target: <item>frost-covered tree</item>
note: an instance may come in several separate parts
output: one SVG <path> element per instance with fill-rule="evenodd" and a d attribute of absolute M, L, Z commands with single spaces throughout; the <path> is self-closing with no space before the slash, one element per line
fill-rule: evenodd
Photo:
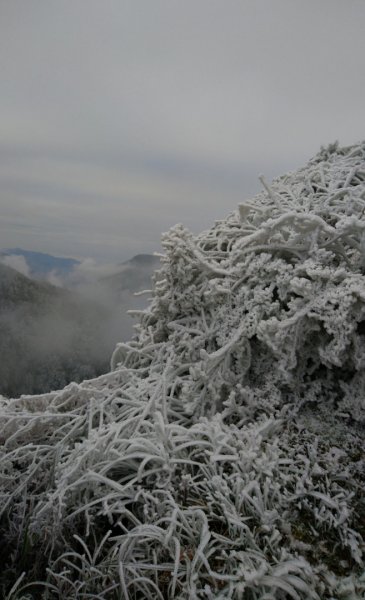
<path fill-rule="evenodd" d="M 117 346 L 112 358 L 112 372 L 50 394 L 1 401 L 0 424 L 1 540 L 2 587 L 5 598 L 194 599 L 280 600 L 335 599 L 357 600 L 364 596 L 365 480 L 364 432 L 365 414 L 365 143 L 346 148 L 334 145 L 322 150 L 305 168 L 279 178 L 270 185 L 262 178 L 263 192 L 197 238 L 178 225 L 162 238 L 165 250 L 149 309 L 140 313 L 135 339 Z"/>

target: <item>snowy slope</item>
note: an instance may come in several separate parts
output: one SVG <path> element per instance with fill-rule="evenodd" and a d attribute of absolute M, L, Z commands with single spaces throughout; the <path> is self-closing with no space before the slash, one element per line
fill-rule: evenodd
<path fill-rule="evenodd" d="M 117 347 L 113 357 L 113 373 L 42 396 L 2 401 L 0 415 L 1 455 L 1 562 L 7 567 L 0 578 L 9 598 L 108 598 L 287 600 L 343 598 L 357 600 L 365 595 L 364 557 L 365 283 L 365 143 L 350 148 L 325 148 L 303 169 L 275 180 L 270 186 L 263 180 L 263 192 L 197 238 L 178 225 L 163 238 L 166 254 L 149 309 L 141 315 L 138 338 Z"/>

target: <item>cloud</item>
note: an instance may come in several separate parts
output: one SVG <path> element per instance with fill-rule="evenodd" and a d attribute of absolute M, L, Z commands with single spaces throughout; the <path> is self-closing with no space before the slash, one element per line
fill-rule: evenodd
<path fill-rule="evenodd" d="M 5 265 L 14 269 L 24 275 L 30 277 L 30 270 L 25 258 L 23 256 L 15 255 L 7 255 L 2 257 L 1 258 L 1 262 Z"/>
<path fill-rule="evenodd" d="M 68 278 L 68 282 L 70 285 L 81 286 L 98 284 L 98 283 L 102 278 L 114 275 L 121 272 L 121 267 L 113 263 L 105 264 L 99 264 L 92 258 L 86 258 L 74 267 Z"/>

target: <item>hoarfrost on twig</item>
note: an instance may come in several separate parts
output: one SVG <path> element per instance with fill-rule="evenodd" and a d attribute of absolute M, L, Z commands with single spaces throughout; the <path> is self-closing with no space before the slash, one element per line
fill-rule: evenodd
<path fill-rule="evenodd" d="M 42 396 L 0 400 L 0 499 L 3 573 L 0 578 L 4 598 L 143 598 L 300 599 L 338 597 L 358 599 L 365 593 L 364 564 L 365 285 L 364 270 L 365 145 L 346 148 L 334 145 L 322 150 L 305 168 L 266 184 L 260 194 L 195 238 L 180 225 L 162 237 L 165 251 L 148 310 L 139 312 L 136 338 L 115 348 L 110 374 Z"/>

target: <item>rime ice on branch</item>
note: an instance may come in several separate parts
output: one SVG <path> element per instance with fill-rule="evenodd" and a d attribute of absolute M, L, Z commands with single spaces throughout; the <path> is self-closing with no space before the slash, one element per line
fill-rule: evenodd
<path fill-rule="evenodd" d="M 117 598 L 285 599 L 360 598 L 365 592 L 364 564 L 365 286 L 365 144 L 344 148 L 333 145 L 319 153 L 305 168 L 267 183 L 262 177 L 263 192 L 195 238 L 179 225 L 162 237 L 165 251 L 149 309 L 141 314 L 135 338 L 115 348 L 111 374 L 43 396 L 1 401 L 0 428 L 1 534 L 6 546 L 6 573 L 0 576 L 4 592 L 12 598 L 38 597 Z"/>

